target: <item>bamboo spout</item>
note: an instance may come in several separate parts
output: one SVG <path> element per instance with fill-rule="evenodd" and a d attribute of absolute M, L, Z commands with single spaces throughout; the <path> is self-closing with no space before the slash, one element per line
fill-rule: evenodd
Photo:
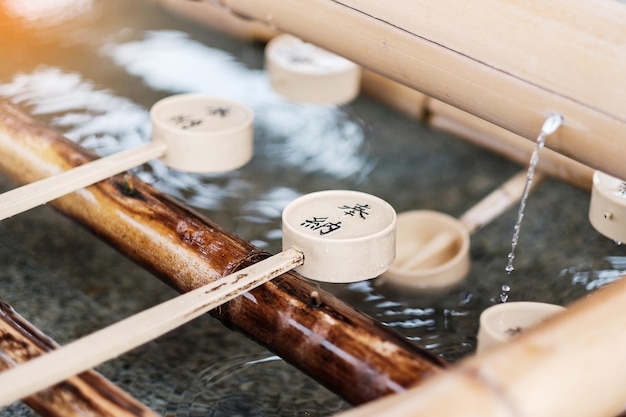
<path fill-rule="evenodd" d="M 241 16 L 256 19 L 345 57 L 367 68 L 493 123 L 530 140 L 534 140 L 544 119 L 551 113 L 563 114 L 564 127 L 548 141 L 547 147 L 584 164 L 626 180 L 626 168 L 621 158 L 626 152 L 626 120 L 623 113 L 623 92 L 626 88 L 626 25 L 626 5 L 620 2 L 593 2 L 560 0 L 549 2 L 533 1 L 527 2 L 482 0 L 469 4 L 463 1 L 395 1 L 393 7 L 376 0 L 221 0 L 222 4 Z"/>
<path fill-rule="evenodd" d="M 213 312 L 224 324 L 247 335 L 300 369 L 351 403 L 359 404 L 384 395 L 400 391 L 423 380 L 428 376 L 440 372 L 443 363 L 335 298 L 289 272 L 250 292 L 250 297 L 239 297 Z M 54 201 L 56 208 L 94 232 L 177 290 L 186 292 L 226 275 L 267 256 L 252 245 L 236 237 L 146 184 L 130 176 L 120 175 Z M 86 162 L 91 159 L 87 153 L 52 129 L 26 115 L 9 102 L 0 103 L 0 169 L 19 183 L 30 182 Z"/>

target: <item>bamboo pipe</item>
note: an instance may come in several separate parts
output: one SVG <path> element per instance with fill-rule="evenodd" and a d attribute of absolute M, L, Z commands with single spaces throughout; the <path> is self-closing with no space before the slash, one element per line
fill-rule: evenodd
<path fill-rule="evenodd" d="M 321 290 L 291 273 L 288 273 L 222 306 L 214 313 L 223 323 L 255 340 L 351 403 L 358 404 L 408 387 L 439 371 L 443 365 L 441 361 Z M 267 256 L 252 245 L 234 236 L 146 184 L 130 176 L 120 175 L 59 199 L 53 203 L 56 208 L 85 226 L 125 254 L 154 273 L 165 282 L 181 292 L 186 292 L 231 273 Z M 8 102 L 0 103 L 0 169 L 19 183 L 27 183 L 86 162 L 91 159 L 84 151 L 57 132 L 25 114 Z"/>
<path fill-rule="evenodd" d="M 477 145 L 491 150 L 523 165 L 527 164 L 534 147 L 533 143 L 516 134 L 473 115 L 438 100 L 432 99 L 414 89 L 398 83 L 368 70 L 362 70 L 362 93 L 412 118 L 423 119 L 427 109 L 430 114 L 428 119 L 432 126 L 456 135 Z M 162 4 L 172 11 L 198 21 L 199 16 L 205 18 L 204 23 L 212 28 L 238 38 L 265 42 L 279 33 L 260 21 L 245 20 L 217 4 L 206 1 L 199 3 L 182 0 L 158 0 Z M 545 149 L 537 169 L 551 176 L 570 183 L 587 191 L 591 191 L 591 179 L 594 170 L 580 163 L 549 149 Z M 255 33 L 256 27 L 266 27 L 265 31 Z"/>
<path fill-rule="evenodd" d="M 428 120 L 433 127 L 452 133 L 477 145 L 488 149 L 523 165 L 527 164 L 534 147 L 533 143 L 514 133 L 441 101 L 430 98 L 414 89 L 391 80 L 369 70 L 362 70 L 362 90 L 364 94 L 412 118 L 421 119 L 429 112 Z M 193 20 L 204 19 L 203 23 L 217 30 L 238 38 L 265 42 L 280 32 L 270 29 L 268 25 L 258 21 L 245 20 L 232 13 L 226 8 L 207 1 L 199 3 L 182 0 L 158 0 L 162 5 L 176 13 L 184 15 Z M 537 169 L 551 176 L 570 183 L 587 191 L 591 191 L 591 181 L 594 170 L 580 163 L 549 149 L 544 149 Z M 266 31 L 256 32 L 257 27 L 265 27 Z"/>
<path fill-rule="evenodd" d="M 623 92 L 626 88 L 626 25 L 626 5 L 619 2 L 592 3 L 581 0 L 558 0 L 547 3 L 537 0 L 529 2 L 482 0 L 475 2 L 455 2 L 399 0 L 391 7 L 376 0 L 219 0 L 223 5 L 243 17 L 257 19 L 345 57 L 367 68 L 511 131 L 527 139 L 534 140 L 534 132 L 551 113 L 560 113 L 565 119 L 564 127 L 546 144 L 549 148 L 591 167 L 621 178 L 626 178 L 622 155 L 626 154 L 626 143 L 623 139 L 626 123 L 623 113 Z"/>
<path fill-rule="evenodd" d="M 87 371 L 70 378 L 62 383 L 48 388 L 28 397 L 23 400 L 27 405 L 41 415 L 51 417 L 114 416 L 121 417 L 154 417 L 158 415 L 94 371 Z M 56 349 L 58 345 L 23 318 L 8 304 L 0 301 L 0 370 L 11 368 Z"/>
<path fill-rule="evenodd" d="M 406 417 L 435 415 L 439 417 L 465 416 L 496 417 L 614 417 L 626 408 L 626 350 L 622 348 L 626 342 L 626 317 L 623 313 L 626 302 L 626 277 L 575 303 L 557 315 L 533 329 L 528 330 L 512 341 L 462 361 L 448 372 L 439 375 L 419 386 L 399 394 L 387 397 L 337 415 L 337 417 Z"/>

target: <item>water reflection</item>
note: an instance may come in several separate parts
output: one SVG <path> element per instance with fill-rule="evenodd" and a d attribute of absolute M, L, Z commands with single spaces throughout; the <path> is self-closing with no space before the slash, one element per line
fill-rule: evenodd
<path fill-rule="evenodd" d="M 149 120 L 147 111 L 126 98 L 117 96 L 106 90 L 97 90 L 92 82 L 83 79 L 80 74 L 64 72 L 57 68 L 47 68 L 43 67 L 29 74 L 18 74 L 10 82 L 0 85 L 0 95 L 11 98 L 13 102 L 28 106 L 31 113 L 40 116 L 47 116 L 52 124 L 62 130 L 66 136 L 85 147 L 97 150 L 99 154 L 104 155 L 137 146 L 146 141 L 149 130 Z"/>
<path fill-rule="evenodd" d="M 626 274 L 626 257 L 620 256 L 612 256 L 603 258 L 600 262 L 591 262 L 567 268 L 562 270 L 560 276 L 570 278 L 572 286 L 581 286 L 587 291 L 593 291 L 598 289 L 615 281 Z"/>
<path fill-rule="evenodd" d="M 298 167 L 306 172 L 326 173 L 342 178 L 363 174 L 371 169 L 371 163 L 362 151 L 365 137 L 363 127 L 348 115 L 344 109 L 334 106 L 307 105 L 288 102 L 274 92 L 264 71 L 248 68 L 223 51 L 209 47 L 191 38 L 185 33 L 173 31 L 153 31 L 145 33 L 141 39 L 123 43 L 110 43 L 102 48 L 102 53 L 133 75 L 139 77 L 152 88 L 173 93 L 198 92 L 225 97 L 245 103 L 255 111 L 255 127 L 263 138 L 263 153 L 272 163 Z"/>
<path fill-rule="evenodd" d="M 438 295 L 413 292 L 387 285 L 377 280 L 370 280 L 347 285 L 348 293 L 341 293 L 341 297 L 346 297 L 350 303 L 378 320 L 384 326 L 392 328 L 420 346 L 449 361 L 456 361 L 474 351 L 477 316 L 479 308 L 474 301 L 474 294 L 463 291 L 453 291 Z"/>
<path fill-rule="evenodd" d="M 146 32 L 139 40 L 115 43 L 112 35 L 101 48 L 101 53 L 109 57 L 131 75 L 141 77 L 151 88 L 175 93 L 186 92 L 203 92 L 244 102 L 255 109 L 256 150 L 255 155 L 256 164 L 278 167 L 285 166 L 300 172 L 325 174 L 340 178 L 365 176 L 373 166 L 364 149 L 365 136 L 361 123 L 350 116 L 344 109 L 333 106 L 301 105 L 287 102 L 272 91 L 263 71 L 250 69 L 238 62 L 229 54 L 205 45 L 180 32 L 166 30 Z M 50 67 L 41 67 L 32 72 L 15 75 L 9 82 L 0 85 L 0 94 L 29 107 L 32 113 L 46 118 L 74 141 L 103 155 L 137 146 L 150 140 L 150 125 L 147 109 L 125 97 L 121 97 L 106 89 L 98 89 L 94 82 L 83 78 L 81 74 Z M 263 190 L 241 171 L 207 175 L 191 174 L 173 171 L 156 160 L 135 170 L 140 179 L 156 185 L 163 191 L 194 206 L 210 210 L 223 209 L 227 198 L 253 201 L 261 200 L 255 210 L 248 204 L 241 216 L 242 221 L 252 220 L 261 223 L 259 208 L 265 205 L 286 188 Z M 275 221 L 277 214 L 289 201 L 280 197 L 280 203 L 267 221 Z M 266 237 L 271 240 L 276 236 L 270 229 Z M 287 193 L 292 197 L 298 195 L 295 191 Z"/>
<path fill-rule="evenodd" d="M 58 25 L 67 21 L 88 13 L 93 9 L 93 0 L 30 0 L 26 1 L 20 0 L 5 0 L 2 5 L 10 16 L 31 24 L 35 24 L 39 27 L 46 27 Z"/>
<path fill-rule="evenodd" d="M 294 374 L 292 369 L 281 359 L 275 356 L 261 357 L 249 355 L 245 356 L 239 355 L 218 364 L 200 370 L 187 386 L 180 386 L 171 397 L 166 407 L 165 414 L 174 417 L 202 416 L 207 417 L 238 416 L 308 416 L 313 417 L 331 415 L 349 407 L 346 403 L 302 374 Z"/>

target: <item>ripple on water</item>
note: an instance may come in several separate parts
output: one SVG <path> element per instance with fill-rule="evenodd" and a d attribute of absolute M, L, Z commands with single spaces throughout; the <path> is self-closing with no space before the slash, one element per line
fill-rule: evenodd
<path fill-rule="evenodd" d="M 170 398 L 164 414 L 173 417 L 220 417 L 287 416 L 292 417 L 303 416 L 318 417 L 332 415 L 350 406 L 345 402 L 276 356 L 255 356 L 249 355 L 234 357 L 199 371 L 186 386 L 178 387 Z"/>
<path fill-rule="evenodd" d="M 622 256 L 610 256 L 596 262 L 590 262 L 566 268 L 561 271 L 560 276 L 568 278 L 574 287 L 580 286 L 586 291 L 593 291 L 598 289 L 615 281 L 626 274 L 626 257 Z"/>

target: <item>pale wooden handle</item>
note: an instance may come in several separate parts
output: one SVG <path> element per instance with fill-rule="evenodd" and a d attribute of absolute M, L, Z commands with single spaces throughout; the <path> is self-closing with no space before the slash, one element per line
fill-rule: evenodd
<path fill-rule="evenodd" d="M 127 170 L 164 155 L 166 151 L 166 145 L 162 143 L 152 142 L 140 147 L 123 151 L 106 157 L 101 158 L 66 171 L 40 180 L 6 192 L 0 195 L 0 221 L 43 204 Z"/>
<path fill-rule="evenodd" d="M 0 407 L 10 403 L 100 364 L 151 340 L 193 319 L 303 263 L 303 254 L 295 249 L 289 249 L 278 254 L 218 280 L 160 304 L 68 344 L 56 350 L 10 370 L 0 373 Z"/>
<path fill-rule="evenodd" d="M 515 175 L 484 198 L 464 213 L 459 219 L 466 227 L 470 233 L 472 233 L 490 222 L 520 200 L 523 195 L 527 179 L 527 171 L 523 170 Z M 535 172 L 530 190 L 534 189 L 543 179 L 544 177 L 541 173 Z"/>

